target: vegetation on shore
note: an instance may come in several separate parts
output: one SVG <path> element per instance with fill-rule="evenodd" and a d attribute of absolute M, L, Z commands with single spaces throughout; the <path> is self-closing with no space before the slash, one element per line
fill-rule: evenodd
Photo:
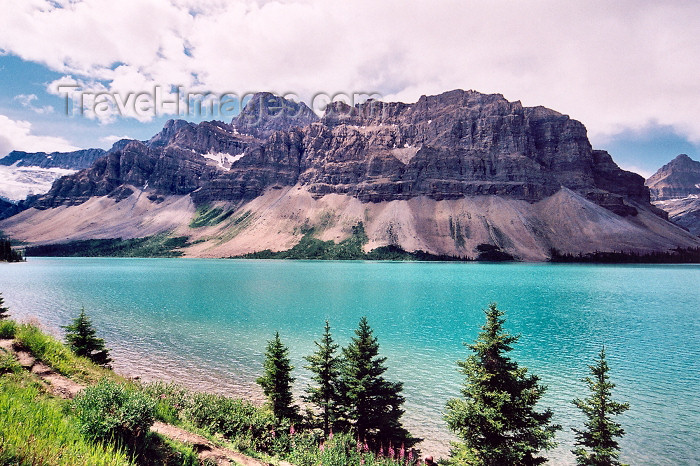
<path fill-rule="evenodd" d="M 111 360 L 109 356 L 109 351 L 105 346 L 104 340 L 96 336 L 96 331 L 92 325 L 91 321 L 82 308 L 78 317 L 69 325 L 63 327 L 66 331 L 65 340 L 70 349 L 78 356 L 86 357 L 96 364 L 107 367 Z"/>
<path fill-rule="evenodd" d="M 0 348 L 0 464 L 140 464 L 197 465 L 197 455 L 190 447 L 166 439 L 149 431 L 155 420 L 178 426 L 255 457 L 301 465 L 366 465 L 401 466 L 423 464 L 414 446 L 419 440 L 402 427 L 402 383 L 385 380 L 386 358 L 379 357 L 379 345 L 366 318 L 362 318 L 349 344 L 342 349 L 334 343 L 328 321 L 314 353 L 306 357 L 313 382 L 306 390 L 309 407 L 302 414 L 293 399 L 291 388 L 294 381 L 288 351 L 277 332 L 267 347 L 263 375 L 258 380 L 270 402 L 262 407 L 240 399 L 191 391 L 177 385 L 162 383 L 143 384 L 126 380 L 88 357 L 106 349 L 100 344 L 85 356 L 78 356 L 79 345 L 66 346 L 33 326 L 0 318 L 0 339 L 14 339 L 16 347 L 25 350 L 60 374 L 89 385 L 72 401 L 52 397 L 38 377 L 22 368 L 13 354 Z M 461 441 L 454 443 L 450 456 L 440 464 L 463 465 L 528 465 L 545 463 L 544 451 L 555 446 L 554 436 L 561 427 L 552 423 L 552 411 L 536 409 L 545 389 L 538 378 L 507 355 L 519 338 L 504 331 L 504 314 L 494 303 L 485 310 L 486 322 L 474 343 L 466 345 L 473 353 L 457 364 L 466 378 L 461 398 L 448 401 L 445 420 Z M 625 431 L 612 418 L 628 409 L 628 404 L 611 401 L 612 389 L 604 349 L 590 369 L 591 376 L 584 379 L 591 395 L 572 401 L 588 418 L 582 429 L 575 429 L 577 463 L 583 465 L 620 464 L 618 439 Z M 91 338 L 99 340 L 83 310 L 69 330 L 74 336 L 79 327 Z"/>
<path fill-rule="evenodd" d="M 87 388 L 73 401 L 52 396 L 47 385 L 37 376 L 23 368 L 13 354 L 0 348 L 0 464 L 86 465 L 139 465 L 162 464 L 172 466 L 192 466 L 199 464 L 195 452 L 188 446 L 174 442 L 148 431 L 144 423 L 140 423 L 137 437 L 132 436 L 137 430 L 129 428 L 137 425 L 139 410 L 130 405 L 119 411 L 119 398 L 114 394 L 128 392 L 141 399 L 141 404 L 148 409 L 153 402 L 141 393 L 141 389 L 111 371 L 96 365 L 86 358 L 77 356 L 61 343 L 31 324 L 20 324 L 6 318 L 0 321 L 0 339 L 13 338 L 19 348 L 29 351 L 33 356 L 58 372 L 82 383 L 98 384 Z M 100 432 L 102 436 L 94 436 L 94 432 Z M 120 436 L 127 429 L 128 434 Z"/>
<path fill-rule="evenodd" d="M 0 233 L 0 262 L 21 262 L 25 260 L 21 253 L 19 251 L 12 248 L 12 241 L 8 238 L 4 237 Z"/>
<path fill-rule="evenodd" d="M 164 233 L 141 238 L 125 239 L 119 238 L 83 240 L 52 244 L 26 247 L 25 252 L 26 256 L 45 257 L 179 257 L 183 254 L 180 249 L 189 245 L 187 236 L 174 237 Z"/>
<path fill-rule="evenodd" d="M 374 249 L 369 252 L 364 252 L 364 246 L 369 240 L 364 229 L 364 224 L 360 221 L 357 225 L 353 226 L 351 236 L 337 243 L 332 240 L 324 241 L 314 237 L 316 231 L 314 227 L 301 228 L 302 237 L 298 244 L 287 250 L 274 252 L 268 249 L 233 257 L 247 259 L 286 259 L 309 260 L 381 260 L 404 261 L 468 261 L 473 259 L 444 255 L 437 255 L 422 251 L 409 252 L 396 245 L 383 246 Z"/>

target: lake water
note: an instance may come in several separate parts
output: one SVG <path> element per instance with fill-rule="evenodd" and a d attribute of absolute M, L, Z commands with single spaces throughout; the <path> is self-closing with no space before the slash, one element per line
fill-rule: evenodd
<path fill-rule="evenodd" d="M 573 464 L 571 427 L 581 427 L 582 417 L 569 400 L 588 394 L 581 379 L 603 344 L 606 348 L 613 381 L 618 385 L 613 395 L 620 401 L 629 401 L 632 409 L 618 418 L 628 432 L 621 442 L 624 461 L 634 464 L 700 464 L 700 266 L 437 263 L 199 260 L 195 259 L 31 258 L 24 264 L 0 264 L 0 289 L 15 319 L 36 321 L 57 334 L 84 307 L 112 351 L 115 369 L 130 376 L 174 380 L 193 388 L 262 399 L 254 380 L 260 373 L 265 344 L 277 329 L 290 349 L 297 379 L 295 388 L 299 394 L 308 381 L 302 357 L 311 353 L 327 318 L 338 344 L 347 344 L 361 316 L 367 315 L 388 364 L 387 378 L 405 382 L 405 424 L 414 434 L 425 438 L 424 453 L 446 454 L 450 437 L 441 416 L 447 398 L 458 396 L 463 377 L 456 371 L 455 361 L 469 355 L 462 343 L 473 341 L 485 319 L 482 310 L 493 300 L 507 312 L 506 329 L 523 336 L 511 354 L 550 387 L 541 406 L 552 408 L 564 428 L 557 437 L 561 446 L 547 454 L 554 464 Z"/>

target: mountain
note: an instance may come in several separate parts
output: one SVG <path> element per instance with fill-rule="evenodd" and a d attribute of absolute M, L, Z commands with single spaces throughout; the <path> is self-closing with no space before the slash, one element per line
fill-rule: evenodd
<path fill-rule="evenodd" d="M 40 152 L 31 153 L 20 151 L 13 151 L 5 157 L 0 159 L 0 165 L 5 166 L 15 165 L 20 167 L 59 168 L 77 170 L 88 168 L 93 164 L 95 160 L 105 154 L 106 151 L 101 149 L 85 149 L 71 152 L 54 152 L 50 153 Z"/>
<path fill-rule="evenodd" d="M 687 154 L 680 154 L 670 162 L 662 167 L 646 181 L 651 193 L 653 204 L 669 213 L 669 219 L 687 229 L 694 234 L 700 236 L 700 162 L 692 160 Z"/>
<path fill-rule="evenodd" d="M 620 169 L 607 152 L 592 149 L 583 124 L 545 107 L 524 107 L 501 96 L 459 90 L 423 97 L 413 104 L 370 101 L 351 107 L 341 103 L 331 104 L 320 119 L 307 107 L 267 93 L 256 94 L 233 123 L 169 121 L 158 135 L 146 142 L 133 141 L 97 160 L 90 168 L 62 178 L 31 209 L 0 223 L 13 237 L 37 243 L 93 238 L 139 237 L 166 232 L 191 238 L 187 255 L 221 257 L 269 249 L 288 250 L 306 236 L 339 242 L 353 235 L 360 222 L 366 235 L 365 250 L 386 246 L 441 255 L 474 257 L 487 244 L 523 260 L 545 260 L 553 248 L 568 253 L 621 250 L 641 253 L 700 246 L 698 239 L 670 223 L 651 205 L 649 192 L 640 176 Z"/>
<path fill-rule="evenodd" d="M 0 197 L 4 197 L 13 201 L 19 201 L 24 199 L 28 196 L 47 193 L 53 182 L 60 177 L 91 166 L 95 160 L 106 153 L 101 149 L 87 149 L 70 152 L 57 152 L 49 153 L 41 152 L 31 153 L 20 151 L 14 151 L 0 159 Z M 6 214 L 10 210 L 4 210 Z M 0 218 L 4 215 L 0 212 Z"/>

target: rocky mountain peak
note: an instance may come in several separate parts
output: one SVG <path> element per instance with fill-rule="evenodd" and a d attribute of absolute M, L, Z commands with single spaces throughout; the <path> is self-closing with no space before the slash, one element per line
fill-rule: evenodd
<path fill-rule="evenodd" d="M 650 188 L 652 199 L 657 201 L 673 199 L 679 199 L 694 195 L 700 195 L 700 162 L 693 160 L 686 154 L 680 154 L 671 161 L 659 169 L 656 173 L 646 180 L 646 185 Z"/>
<path fill-rule="evenodd" d="M 191 124 L 186 121 L 181 119 L 169 119 L 166 123 L 161 131 L 152 137 L 147 144 L 152 147 L 163 147 L 168 145 L 179 130 Z"/>
<path fill-rule="evenodd" d="M 276 131 L 286 131 L 296 127 L 304 127 L 320 119 L 304 102 L 296 102 L 268 92 L 260 92 L 253 95 L 239 115 L 232 120 L 231 125 L 239 132 L 252 135 L 264 140 Z"/>

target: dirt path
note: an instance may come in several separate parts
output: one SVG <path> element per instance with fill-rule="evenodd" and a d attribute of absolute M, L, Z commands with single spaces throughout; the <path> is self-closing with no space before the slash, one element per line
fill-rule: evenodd
<path fill-rule="evenodd" d="M 269 463 L 247 456 L 227 448 L 217 446 L 204 437 L 187 431 L 178 427 L 160 422 L 155 422 L 150 430 L 172 440 L 191 445 L 197 453 L 202 464 L 206 461 L 213 462 L 218 465 L 227 466 L 232 462 L 244 466 L 269 466 Z M 22 367 L 38 376 L 42 380 L 47 383 L 49 390 L 53 395 L 66 399 L 73 399 L 85 386 L 77 383 L 57 373 L 47 365 L 33 357 L 32 354 L 20 348 L 14 340 L 0 339 L 0 347 L 14 354 Z M 280 466 L 292 466 L 290 463 L 280 462 Z"/>

